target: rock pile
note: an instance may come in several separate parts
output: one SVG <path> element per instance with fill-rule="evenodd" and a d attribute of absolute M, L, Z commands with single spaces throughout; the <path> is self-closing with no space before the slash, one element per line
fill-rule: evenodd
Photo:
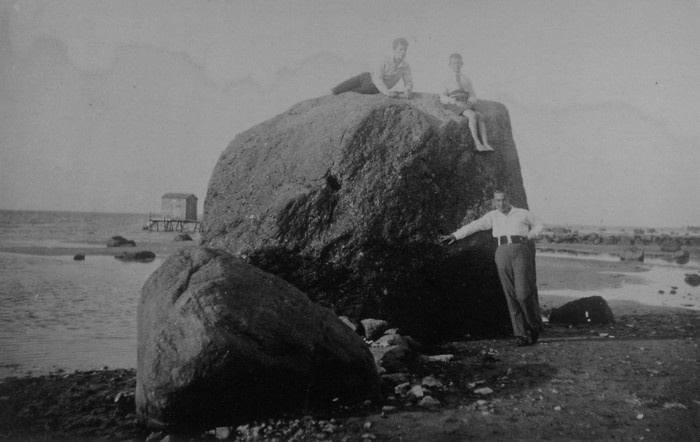
<path fill-rule="evenodd" d="M 424 408 L 432 409 L 440 406 L 439 400 L 433 397 L 432 393 L 443 389 L 444 385 L 433 376 L 426 376 L 420 379 L 412 379 L 410 374 L 411 368 L 420 357 L 435 362 L 449 362 L 451 355 L 426 356 L 421 354 L 423 345 L 409 336 L 402 336 L 397 328 L 390 328 L 386 321 L 371 319 L 366 319 L 361 321 L 365 328 L 365 337 L 375 361 L 378 372 L 382 378 L 389 402 L 398 401 L 405 404 L 416 404 Z M 391 405 L 384 411 L 392 411 Z M 370 323 L 373 327 L 368 331 Z"/>

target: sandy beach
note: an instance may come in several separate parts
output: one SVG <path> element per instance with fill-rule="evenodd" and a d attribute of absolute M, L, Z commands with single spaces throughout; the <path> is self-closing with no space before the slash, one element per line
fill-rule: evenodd
<path fill-rule="evenodd" d="M 605 295 L 618 322 L 608 326 L 581 326 L 547 325 L 537 346 L 517 349 L 506 339 L 454 342 L 428 349 L 426 353 L 454 355 L 449 363 L 416 362 L 409 375 L 415 380 L 431 374 L 445 386 L 432 394 L 441 404 L 430 411 L 411 403 L 401 403 L 389 393 L 379 401 L 350 408 L 310 410 L 306 413 L 272 418 L 267 422 L 253 422 L 244 427 L 219 429 L 219 436 L 228 434 L 228 440 L 305 440 L 362 441 L 366 440 L 407 441 L 440 440 L 666 440 L 693 441 L 700 437 L 700 310 L 659 305 L 675 296 L 691 296 L 687 303 L 697 307 L 697 289 L 677 280 L 661 282 L 677 287 L 677 295 L 670 295 L 670 289 L 662 294 L 647 278 L 655 271 L 644 264 L 595 259 L 565 259 L 546 255 L 538 257 L 540 301 L 544 311 L 582 296 Z M 107 368 L 100 370 L 52 373 L 48 375 L 11 377 L 0 380 L 0 434 L 4 440 L 145 440 L 150 435 L 159 441 L 166 435 L 154 435 L 138 424 L 133 403 L 135 369 Z M 31 253 L 80 253 L 117 254 L 121 249 L 33 249 Z M 184 245 L 175 243 L 138 247 L 166 254 Z M 475 393 L 479 387 L 489 387 L 490 394 Z M 208 439 L 214 434 L 202 434 L 193 438 Z"/>

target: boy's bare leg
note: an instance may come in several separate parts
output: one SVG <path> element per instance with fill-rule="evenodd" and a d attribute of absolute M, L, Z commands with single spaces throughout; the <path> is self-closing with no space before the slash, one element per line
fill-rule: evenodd
<path fill-rule="evenodd" d="M 488 151 L 494 151 L 494 150 L 490 144 L 488 143 L 486 127 L 485 122 L 483 116 L 479 115 L 478 121 L 479 133 L 483 142 L 482 145 L 483 145 L 485 149 L 483 150 Z"/>
<path fill-rule="evenodd" d="M 475 145 L 477 151 L 482 151 L 491 150 L 493 149 L 486 148 L 481 142 L 478 137 L 477 120 L 476 113 L 472 110 L 468 109 L 461 114 L 468 118 L 468 123 L 471 134 L 474 141 Z"/>

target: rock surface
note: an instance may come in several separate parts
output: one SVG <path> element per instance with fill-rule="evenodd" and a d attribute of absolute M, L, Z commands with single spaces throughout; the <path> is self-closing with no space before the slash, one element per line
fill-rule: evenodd
<path fill-rule="evenodd" d="M 344 94 L 303 101 L 280 115 L 237 135 L 221 156 L 213 172 L 206 197 L 201 232 L 203 245 L 245 257 L 253 264 L 284 279 L 308 294 L 310 298 L 354 319 L 370 317 L 385 319 L 420 340 L 484 333 L 508 333 L 510 325 L 507 310 L 493 260 L 494 246 L 488 231 L 446 248 L 436 244 L 437 234 L 448 233 L 491 209 L 492 190 L 497 187 L 509 190 L 513 205 L 526 208 L 527 204 L 507 109 L 497 102 L 479 101 L 477 108 L 486 118 L 493 153 L 476 152 L 464 118 L 451 115 L 438 106 L 436 94 L 417 94 L 410 102 L 379 96 Z"/>
<path fill-rule="evenodd" d="M 272 415 L 276 412 L 326 404 L 335 399 L 349 401 L 371 397 L 379 391 L 379 380 L 372 356 L 363 340 L 329 310 L 312 303 L 307 297 L 289 284 L 224 252 L 195 247 L 172 254 L 144 285 L 138 309 L 138 343 L 136 405 L 140 418 L 152 427 L 178 428 L 182 426 L 204 429 Z"/>

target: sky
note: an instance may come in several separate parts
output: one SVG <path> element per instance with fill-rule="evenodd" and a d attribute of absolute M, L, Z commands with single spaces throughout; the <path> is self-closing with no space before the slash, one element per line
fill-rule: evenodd
<path fill-rule="evenodd" d="M 290 0 L 286 1 L 144 0 L 0 0 L 0 209 L 89 211 L 138 213 L 159 212 L 161 195 L 170 192 L 194 193 L 199 199 L 200 214 L 211 173 L 220 155 L 235 135 L 284 111 L 299 101 L 323 95 L 343 79 L 370 69 L 379 56 L 391 54 L 391 42 L 400 35 L 409 41 L 408 55 L 416 92 L 438 92 L 452 52 L 464 55 L 463 71 L 472 79 L 479 98 L 503 103 L 509 112 L 530 209 L 548 223 L 664 227 L 700 226 L 700 0 L 514 0 L 398 1 Z"/>

